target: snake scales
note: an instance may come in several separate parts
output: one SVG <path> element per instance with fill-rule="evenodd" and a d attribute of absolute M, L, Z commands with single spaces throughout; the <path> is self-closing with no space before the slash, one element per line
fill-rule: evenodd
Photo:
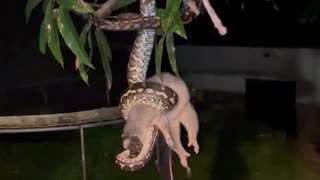
<path fill-rule="evenodd" d="M 160 26 L 160 17 L 156 16 L 154 12 L 152 15 L 146 15 L 144 16 L 142 12 L 141 14 L 135 13 L 123 13 L 109 18 L 103 19 L 98 19 L 95 23 L 97 27 L 104 30 L 113 31 L 129 31 L 154 28 L 159 28 Z M 181 17 L 184 24 L 190 23 L 197 15 L 191 9 L 185 2 L 180 10 Z M 144 5 L 143 7 L 140 8 L 144 8 Z"/>
<path fill-rule="evenodd" d="M 146 78 L 146 74 L 154 44 L 156 33 L 155 28 L 160 28 L 160 18 L 156 16 L 155 8 L 156 4 L 155 0 L 140 0 L 140 14 L 134 14 L 132 13 L 119 15 L 110 19 L 97 19 L 95 23 L 98 28 L 111 31 L 126 31 L 139 30 L 133 46 L 130 56 L 127 69 L 127 78 L 129 86 L 121 98 L 119 106 L 123 117 L 126 119 L 129 112 L 132 107 L 137 104 L 144 104 L 152 107 L 161 112 L 165 111 L 169 111 L 178 103 L 178 97 L 176 92 L 172 89 L 161 84 L 149 82 L 145 82 Z M 121 169 L 128 171 L 135 171 L 145 166 L 150 159 L 152 155 L 158 133 L 157 126 L 151 125 L 144 139 L 140 139 L 135 136 L 131 136 L 128 148 L 116 156 L 116 163 L 120 165 Z M 192 11 L 187 2 L 188 0 L 183 0 L 183 4 L 181 10 L 181 16 L 184 24 L 192 21 L 197 15 L 194 11 Z"/>

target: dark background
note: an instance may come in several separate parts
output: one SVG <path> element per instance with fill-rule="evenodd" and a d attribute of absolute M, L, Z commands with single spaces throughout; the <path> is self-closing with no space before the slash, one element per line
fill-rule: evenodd
<path fill-rule="evenodd" d="M 35 9 L 27 25 L 24 12 L 27 1 L 12 0 L 10 1 L 2 1 L 1 17 L 1 46 L 0 61 L 2 68 L 6 73 L 1 77 L 3 82 L 1 86 L 7 90 L 5 97 L 2 101 L 2 109 L 8 108 L 2 114 L 11 114 L 17 111 L 13 111 L 8 107 L 24 107 L 43 103 L 43 94 L 33 88 L 29 89 L 24 87 L 17 89 L 22 84 L 31 84 L 39 81 L 40 76 L 46 78 L 39 84 L 46 87 L 50 105 L 63 106 L 64 111 L 72 111 L 82 109 L 89 109 L 104 106 L 108 106 L 104 75 L 98 56 L 94 57 L 94 64 L 98 70 L 90 72 L 90 87 L 86 86 L 79 78 L 78 73 L 74 68 L 74 57 L 67 48 L 63 49 L 65 66 L 63 70 L 47 51 L 46 55 L 42 55 L 38 49 L 39 27 L 44 16 L 41 5 Z M 207 14 L 201 15 L 190 24 L 186 25 L 188 40 L 176 36 L 176 45 L 238 46 L 285 47 L 301 47 L 316 48 L 320 45 L 319 22 L 317 18 L 312 21 L 312 17 L 318 17 L 319 3 L 315 0 L 274 0 L 277 4 L 279 11 L 274 10 L 273 0 L 213 0 L 212 4 L 228 30 L 228 35 L 220 36 L 214 27 Z M 135 32 L 106 32 L 112 51 L 113 60 L 112 64 L 113 86 L 109 94 L 111 98 L 109 105 L 116 105 L 120 95 L 126 87 L 126 68 L 132 44 L 136 34 Z M 73 82 L 64 82 L 49 84 L 53 81 L 58 82 L 57 76 L 62 79 L 66 77 L 71 78 Z M 163 62 L 163 70 L 171 70 L 165 56 Z M 149 74 L 154 73 L 154 62 L 151 60 Z M 43 68 L 44 64 L 59 73 L 48 73 L 48 68 Z M 81 18 L 73 16 L 79 25 L 84 23 Z M 17 66 L 26 66 L 23 73 Z M 132 5 L 132 11 L 137 10 L 137 5 Z M 240 7 L 243 2 L 245 6 L 244 12 Z M 301 23 L 304 17 L 308 23 Z M 159 0 L 159 5 L 163 5 L 164 1 Z"/>
<path fill-rule="evenodd" d="M 214 28 L 207 14 L 201 15 L 194 21 L 190 25 L 186 25 L 188 41 L 179 39 L 178 44 L 209 45 L 228 45 L 251 46 L 269 46 L 300 47 L 318 47 L 320 39 L 318 35 L 319 29 L 319 22 L 317 19 L 319 3 L 314 0 L 274 0 L 277 4 L 279 11 L 274 10 L 272 0 L 216 0 L 211 1 L 213 6 L 228 29 L 228 34 L 222 38 Z M 1 2 L 2 6 L 2 22 L 3 38 L 1 45 L 5 47 L 1 49 L 5 51 L 9 44 L 23 43 L 28 47 L 37 45 L 38 33 L 41 20 L 44 17 L 40 6 L 32 14 L 29 24 L 25 23 L 24 9 L 27 1 L 15 0 Z M 127 34 L 134 34 L 121 32 L 111 36 L 109 38 L 114 38 L 128 40 Z M 310 22 L 313 16 L 308 16 L 304 14 L 309 14 L 313 15 L 314 11 L 316 21 L 303 24 L 302 20 L 305 16 Z M 243 12 L 241 9 L 241 3 L 244 2 L 245 8 Z M 163 1 L 158 1 L 161 7 Z M 133 5 L 133 11 L 137 10 Z"/>

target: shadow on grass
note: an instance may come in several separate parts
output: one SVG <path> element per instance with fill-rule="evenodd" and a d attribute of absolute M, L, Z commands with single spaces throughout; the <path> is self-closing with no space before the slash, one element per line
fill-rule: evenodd
<path fill-rule="evenodd" d="M 216 145 L 215 154 L 212 161 L 211 179 L 231 180 L 235 180 L 248 179 L 249 175 L 249 169 L 246 162 L 244 157 L 240 150 L 241 144 L 245 141 L 254 139 L 255 135 L 251 124 L 245 120 L 241 116 L 241 118 L 228 114 L 230 115 L 224 116 L 229 118 L 221 118 L 218 120 L 218 124 L 216 124 L 219 128 L 216 139 Z"/>

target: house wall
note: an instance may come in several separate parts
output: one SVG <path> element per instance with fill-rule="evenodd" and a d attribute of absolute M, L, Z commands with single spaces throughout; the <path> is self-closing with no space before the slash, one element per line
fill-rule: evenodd
<path fill-rule="evenodd" d="M 296 81 L 297 85 L 296 90 L 296 101 L 300 103 L 304 103 L 308 104 L 320 101 L 320 49 L 292 48 L 273 48 L 251 47 L 226 47 L 192 46 L 177 46 L 176 50 L 178 69 L 184 76 L 185 80 L 196 88 L 208 89 L 232 92 L 245 93 L 245 86 L 246 78 L 267 79 L 290 81 Z"/>
<path fill-rule="evenodd" d="M 220 47 L 208 46 L 177 46 L 176 51 L 177 61 L 179 70 L 183 75 L 185 79 L 196 88 L 209 89 L 231 92 L 245 93 L 245 86 L 246 78 L 270 79 L 297 81 L 297 102 L 310 104 L 311 103 L 320 101 L 320 49 L 294 48 L 274 48 L 218 46 Z M 1 66 L 0 77 L 2 84 L 0 89 L 14 87 L 22 87 L 39 84 L 45 85 L 56 81 L 73 80 L 78 80 L 79 78 L 76 73 L 70 73 L 60 67 L 52 58 L 44 57 L 37 51 L 23 51 L 18 54 L 1 58 L 1 62 L 5 66 Z"/>

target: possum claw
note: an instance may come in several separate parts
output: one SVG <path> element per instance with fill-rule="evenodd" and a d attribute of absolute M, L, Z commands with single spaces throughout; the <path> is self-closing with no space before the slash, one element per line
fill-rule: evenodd
<path fill-rule="evenodd" d="M 193 146 L 194 150 L 194 151 L 197 155 L 199 152 L 199 146 L 197 142 L 198 141 L 191 141 L 188 143 L 188 147 L 189 147 Z"/>

